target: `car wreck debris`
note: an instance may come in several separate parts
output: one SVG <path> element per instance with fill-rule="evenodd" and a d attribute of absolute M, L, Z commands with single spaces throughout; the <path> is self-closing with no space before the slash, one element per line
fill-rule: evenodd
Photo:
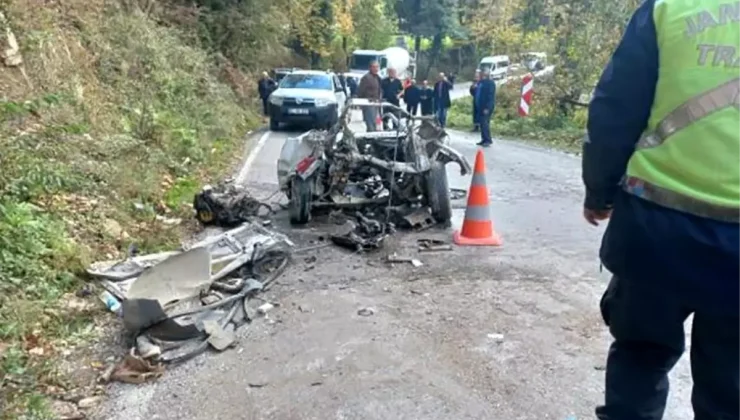
<path fill-rule="evenodd" d="M 396 231 L 392 223 L 385 223 L 365 217 L 360 211 L 355 213 L 356 223 L 352 223 L 353 227 L 349 232 L 343 235 L 334 235 L 330 236 L 330 240 L 337 245 L 357 252 L 368 251 L 381 248 L 386 237 Z"/>
<path fill-rule="evenodd" d="M 121 302 L 123 322 L 126 329 L 137 337 L 138 357 L 156 358 L 159 363 L 171 363 L 184 361 L 206 350 L 209 345 L 220 351 L 231 347 L 235 342 L 234 330 L 251 321 L 249 301 L 259 292 L 267 289 L 287 266 L 293 244 L 285 235 L 271 231 L 256 223 L 247 223 L 241 226 L 183 248 L 179 251 L 132 257 L 120 262 L 102 262 L 93 264 L 87 271 L 92 275 L 99 278 L 103 287 Z"/>
<path fill-rule="evenodd" d="M 399 256 L 395 254 L 392 254 L 387 256 L 387 262 L 392 264 L 393 263 L 409 263 L 413 265 L 415 267 L 420 267 L 424 264 L 419 260 L 414 258 L 404 257 Z"/>
<path fill-rule="evenodd" d="M 197 220 L 205 225 L 215 225 L 228 228 L 237 226 L 246 222 L 253 221 L 258 218 L 265 218 L 273 215 L 273 209 L 269 205 L 254 198 L 245 188 L 235 184 L 233 180 L 227 180 L 213 187 L 209 185 L 205 186 L 200 193 L 195 196 L 193 204 Z"/>
<path fill-rule="evenodd" d="M 444 241 L 435 239 L 417 239 L 418 251 L 421 252 L 449 251 L 452 251 L 452 246 Z"/>
<path fill-rule="evenodd" d="M 416 224 L 411 221 L 410 225 L 450 224 L 451 212 L 450 193 L 445 165 L 453 161 L 458 164 L 463 175 L 471 171 L 470 165 L 460 153 L 445 144 L 446 132 L 432 117 L 412 116 L 396 105 L 353 99 L 349 103 L 338 123 L 328 131 L 311 130 L 297 137 L 286 139 L 278 163 L 278 176 L 280 187 L 289 199 L 290 221 L 295 224 L 307 223 L 315 211 L 343 209 L 361 210 L 380 215 L 402 215 L 426 212 L 425 216 Z M 379 107 L 391 114 L 404 116 L 395 131 L 353 132 L 350 128 L 350 114 L 352 110 L 365 107 Z"/>

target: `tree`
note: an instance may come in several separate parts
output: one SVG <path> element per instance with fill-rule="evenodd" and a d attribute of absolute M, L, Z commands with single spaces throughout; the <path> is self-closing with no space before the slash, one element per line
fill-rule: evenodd
<path fill-rule="evenodd" d="M 414 50 L 418 58 L 421 47 L 421 38 L 433 38 L 430 53 L 429 65 L 424 77 L 428 75 L 429 68 L 435 63 L 442 49 L 442 41 L 446 35 L 459 36 L 459 27 L 456 10 L 456 0 L 398 0 L 395 5 L 396 13 L 399 20 L 399 26 L 401 30 L 414 36 Z"/>
<path fill-rule="evenodd" d="M 585 106 L 587 101 L 581 99 L 585 96 L 589 96 L 598 78 L 620 38 L 625 25 L 632 12 L 637 6 L 639 0 L 630 0 L 623 3 L 606 0 L 596 0 L 575 3 L 563 1 L 555 4 L 553 10 L 553 24 L 549 35 L 556 39 L 554 62 L 556 66 L 554 85 L 558 93 L 561 112 L 568 114 L 574 105 Z"/>
<path fill-rule="evenodd" d="M 389 16 L 388 10 L 384 3 L 373 0 L 358 0 L 355 6 L 352 10 L 352 17 L 354 29 L 354 40 L 357 48 L 362 49 L 382 49 L 387 47 L 391 40 L 391 36 L 397 29 L 395 23 Z"/>
<path fill-rule="evenodd" d="M 472 18 L 469 24 L 472 36 L 480 45 L 497 54 L 512 53 L 520 52 L 523 36 L 522 28 L 513 18 L 523 9 L 520 0 L 482 0 L 479 6 L 480 12 Z"/>
<path fill-rule="evenodd" d="M 292 2 L 290 8 L 291 24 L 295 38 L 293 46 L 298 53 L 308 57 L 312 67 L 318 66 L 322 57 L 327 57 L 331 52 L 331 47 L 334 36 L 334 21 L 333 6 L 330 0 L 297 0 Z"/>
<path fill-rule="evenodd" d="M 268 4 L 255 0 L 196 0 L 194 4 L 198 5 L 199 34 L 202 41 L 209 49 L 220 52 L 242 69 L 257 70 L 257 61 L 254 57 L 262 54 L 266 46 L 279 46 L 288 40 L 289 32 L 285 29 L 289 22 L 289 18 L 285 11 L 291 2 L 284 0 L 276 0 Z M 181 3 L 188 6 L 193 3 L 181 0 Z"/>
<path fill-rule="evenodd" d="M 352 12 L 355 6 L 356 0 L 335 0 L 334 13 L 338 33 L 341 37 L 342 41 L 342 49 L 345 56 L 347 55 L 348 43 L 349 38 L 354 34 L 354 21 Z"/>

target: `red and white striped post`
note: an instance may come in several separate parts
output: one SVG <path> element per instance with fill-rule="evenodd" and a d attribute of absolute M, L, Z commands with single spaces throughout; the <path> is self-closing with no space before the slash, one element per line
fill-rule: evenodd
<path fill-rule="evenodd" d="M 530 72 L 522 78 L 522 83 L 520 104 L 518 109 L 520 117 L 525 117 L 529 115 L 533 92 L 533 76 Z"/>

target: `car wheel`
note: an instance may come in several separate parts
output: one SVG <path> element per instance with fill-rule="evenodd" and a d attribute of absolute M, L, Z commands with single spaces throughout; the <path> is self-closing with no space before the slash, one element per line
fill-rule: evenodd
<path fill-rule="evenodd" d="M 449 227 L 451 223 L 452 211 L 448 180 L 445 166 L 443 162 L 436 161 L 431 164 L 430 169 L 426 176 L 426 190 L 427 200 L 433 216 L 437 222 Z"/>
<path fill-rule="evenodd" d="M 311 204 L 313 197 L 313 189 L 312 180 L 310 179 L 305 180 L 296 176 L 291 182 L 290 205 L 289 207 L 290 219 L 291 224 L 301 225 L 309 222 L 311 218 Z"/>
<path fill-rule="evenodd" d="M 194 206 L 196 210 L 196 219 L 204 225 L 211 225 L 214 221 L 214 213 L 209 204 L 199 195 L 197 195 L 195 201 Z"/>
<path fill-rule="evenodd" d="M 278 131 L 280 127 L 280 122 L 273 118 L 270 118 L 269 127 L 271 131 Z"/>

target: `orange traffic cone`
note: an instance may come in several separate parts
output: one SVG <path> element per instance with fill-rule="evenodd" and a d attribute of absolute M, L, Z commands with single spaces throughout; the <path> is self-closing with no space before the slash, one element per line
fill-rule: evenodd
<path fill-rule="evenodd" d="M 490 204 L 488 190 L 486 185 L 484 156 L 482 150 L 479 150 L 476 156 L 473 174 L 462 229 L 454 232 L 453 238 L 454 244 L 461 245 L 498 246 L 502 245 L 502 240 L 499 235 L 495 232 L 490 212 Z"/>

